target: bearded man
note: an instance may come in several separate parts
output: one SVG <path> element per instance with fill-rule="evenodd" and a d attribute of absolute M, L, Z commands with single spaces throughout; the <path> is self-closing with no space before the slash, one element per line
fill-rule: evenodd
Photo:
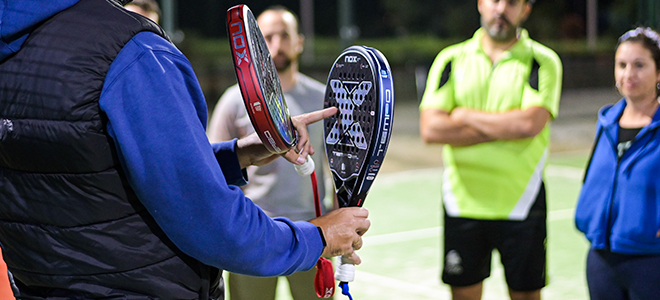
<path fill-rule="evenodd" d="M 533 0 L 478 0 L 478 8 L 481 18 L 481 26 L 470 40 L 442 49 L 431 67 L 424 95 L 420 107 L 420 133 L 424 142 L 443 144 L 443 159 L 444 169 L 442 195 L 444 211 L 444 266 L 441 278 L 451 286 L 453 300 L 481 299 L 484 278 L 490 275 L 492 250 L 497 249 L 501 256 L 511 299 L 540 299 L 540 289 L 546 285 L 546 207 L 543 174 L 549 147 L 549 122 L 557 117 L 562 81 L 562 64 L 554 51 L 530 39 L 527 31 L 519 27 L 530 15 Z"/>

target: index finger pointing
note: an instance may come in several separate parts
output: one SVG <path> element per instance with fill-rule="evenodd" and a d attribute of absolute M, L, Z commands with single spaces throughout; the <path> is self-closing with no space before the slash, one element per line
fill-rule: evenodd
<path fill-rule="evenodd" d="M 294 117 L 297 118 L 302 122 L 307 125 L 311 124 L 334 115 L 336 114 L 338 109 L 335 107 L 328 107 L 328 108 L 311 112 Z"/>

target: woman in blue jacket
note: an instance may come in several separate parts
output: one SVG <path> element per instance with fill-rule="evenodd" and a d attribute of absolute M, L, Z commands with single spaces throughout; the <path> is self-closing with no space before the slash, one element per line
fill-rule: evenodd
<path fill-rule="evenodd" d="M 584 233 L 591 244 L 587 260 L 587 278 L 591 299 L 658 299 L 660 292 L 660 215 L 660 135 L 658 131 L 660 116 L 658 112 L 660 89 L 660 38 L 657 32 L 649 28 L 638 28 L 625 33 L 619 40 L 615 57 L 615 71 L 616 87 L 624 98 L 617 103 L 602 108 L 599 115 L 594 149 L 586 171 L 584 184 L 576 207 L 576 224 L 578 229 Z"/>

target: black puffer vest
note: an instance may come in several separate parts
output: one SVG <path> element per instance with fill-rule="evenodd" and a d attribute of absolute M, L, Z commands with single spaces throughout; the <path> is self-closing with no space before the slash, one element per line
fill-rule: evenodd
<path fill-rule="evenodd" d="M 136 34 L 142 31 L 150 31 L 165 37 L 159 26 L 136 14 L 129 13 L 112 0 L 81 0 L 78 4 L 52 17 L 34 30 L 19 52 L 0 63 L 0 241 L 5 259 L 22 297 L 33 299 L 80 299 L 97 298 L 132 299 L 222 299 L 223 289 L 217 271 L 182 253 L 165 235 L 142 205 L 129 185 L 118 161 L 116 151 L 106 131 L 107 119 L 99 107 L 99 98 L 109 66 L 123 46 Z"/>

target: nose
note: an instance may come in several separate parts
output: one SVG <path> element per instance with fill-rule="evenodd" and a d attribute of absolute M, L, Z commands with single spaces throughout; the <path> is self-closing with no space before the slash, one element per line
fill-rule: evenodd
<path fill-rule="evenodd" d="M 629 65 L 625 65 L 627 66 L 622 66 L 618 71 L 617 77 L 616 79 L 618 84 L 624 84 L 624 83 L 634 79 L 637 75 L 633 67 Z"/>
<path fill-rule="evenodd" d="M 505 11 L 506 10 L 507 2 L 508 1 L 499 1 L 495 4 L 494 8 L 497 13 L 501 13 Z"/>

